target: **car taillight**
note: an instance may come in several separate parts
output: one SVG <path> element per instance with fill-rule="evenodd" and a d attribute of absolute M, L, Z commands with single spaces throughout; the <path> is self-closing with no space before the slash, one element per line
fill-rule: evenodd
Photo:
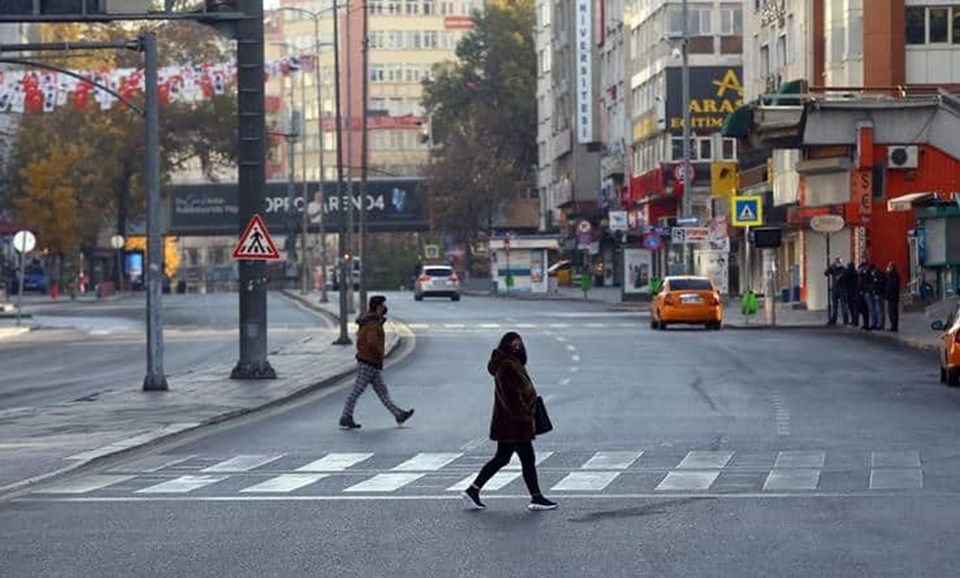
<path fill-rule="evenodd" d="M 665 298 L 665 303 L 668 305 L 674 305 L 675 302 L 674 297 L 672 294 L 668 294 Z"/>
<path fill-rule="evenodd" d="M 711 304 L 714 305 L 719 305 L 720 303 L 720 298 L 718 294 L 715 294 L 711 295 Z"/>
<path fill-rule="evenodd" d="M 458 282 L 459 280 L 456 274 L 455 274 L 448 276 L 448 280 L 452 282 Z"/>
<path fill-rule="evenodd" d="M 960 331 L 954 333 L 954 341 L 956 344 L 960 344 Z"/>
<path fill-rule="evenodd" d="M 427 275 L 425 274 L 421 274 L 418 280 L 421 281 L 427 281 L 431 278 Z"/>

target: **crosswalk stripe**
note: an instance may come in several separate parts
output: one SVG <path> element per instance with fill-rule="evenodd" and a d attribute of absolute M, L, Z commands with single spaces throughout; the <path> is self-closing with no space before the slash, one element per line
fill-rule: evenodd
<path fill-rule="evenodd" d="M 364 481 L 344 489 L 343 492 L 392 492 L 417 480 L 426 475 L 422 473 L 387 473 L 377 475 Z"/>
<path fill-rule="evenodd" d="M 478 327 L 486 329 L 496 329 L 501 327 L 500 324 L 494 323 L 482 323 L 478 325 Z"/>
<path fill-rule="evenodd" d="M 521 470 L 521 465 L 519 459 L 515 453 L 509 463 L 502 469 L 509 470 Z M 554 451 L 547 451 L 536 454 L 535 460 L 535 464 L 539 466 L 544 461 L 553 455 Z"/>
<path fill-rule="evenodd" d="M 297 472 L 331 472 L 342 471 L 352 466 L 371 458 L 375 454 L 369 453 L 331 453 L 320 459 L 311 462 L 296 469 Z"/>
<path fill-rule="evenodd" d="M 452 329 L 457 329 L 457 328 L 461 329 L 466 327 L 466 325 L 461 323 L 459 324 L 447 323 L 442 325 L 444 326 L 442 327 Z"/>
<path fill-rule="evenodd" d="M 783 451 L 779 453 L 774 466 L 775 469 L 788 468 L 794 468 L 817 469 L 823 468 L 825 461 L 825 452 L 821 451 Z"/>
<path fill-rule="evenodd" d="M 195 476 L 189 475 L 180 477 L 138 490 L 134 493 L 142 494 L 161 493 L 186 493 L 218 482 L 227 478 L 224 476 Z"/>
<path fill-rule="evenodd" d="M 463 455 L 463 453 L 420 453 L 412 458 L 392 468 L 391 471 L 432 471 L 440 469 Z"/>
<path fill-rule="evenodd" d="M 871 469 L 869 487 L 872 490 L 898 490 L 923 489 L 923 473 L 921 469 L 885 468 L 879 468 L 877 469 Z"/>
<path fill-rule="evenodd" d="M 228 473 L 248 471 L 282 458 L 284 454 L 279 454 L 275 455 L 239 455 L 208 467 L 201 470 L 201 472 L 208 473 Z"/>
<path fill-rule="evenodd" d="M 535 324 L 525 323 L 519 323 L 514 326 L 519 329 L 533 329 L 539 327 Z"/>
<path fill-rule="evenodd" d="M 711 469 L 723 469 L 733 456 L 733 452 L 727 451 L 689 451 L 677 467 L 677 469 L 698 469 L 702 470 Z"/>
<path fill-rule="evenodd" d="M 75 480 L 63 482 L 59 484 L 45 488 L 41 488 L 32 492 L 40 494 L 81 494 L 105 488 L 109 486 L 129 480 L 136 476 L 126 475 L 90 475 Z"/>
<path fill-rule="evenodd" d="M 764 491 L 807 490 L 816 490 L 819 483 L 821 471 L 818 469 L 773 469 L 768 474 L 765 480 L 763 488 Z"/>
<path fill-rule="evenodd" d="M 521 476 L 520 472 L 506 471 L 500 471 L 491 478 L 484 486 L 483 491 L 495 491 L 501 489 Z M 446 489 L 446 491 L 462 491 L 471 485 L 476 477 L 476 474 L 472 474 Z"/>
<path fill-rule="evenodd" d="M 920 455 L 918 450 L 908 450 L 906 451 L 880 451 L 871 453 L 871 468 L 921 468 Z"/>
<path fill-rule="evenodd" d="M 431 326 L 430 325 L 425 323 L 411 323 L 406 325 L 412 329 L 427 329 Z"/>
<path fill-rule="evenodd" d="M 314 483 L 319 480 L 329 476 L 329 474 L 285 474 L 270 479 L 250 487 L 240 490 L 243 493 L 254 493 L 258 492 L 269 493 L 286 493 Z"/>
<path fill-rule="evenodd" d="M 643 451 L 610 451 L 608 452 L 598 452 L 582 465 L 580 469 L 609 470 L 622 470 L 628 468 L 643 455 Z"/>
<path fill-rule="evenodd" d="M 128 472 L 132 471 L 139 472 L 156 472 L 163 469 L 186 461 L 194 457 L 193 455 L 181 456 L 176 456 L 161 454 L 160 455 L 148 456 L 130 463 L 124 464 L 111 469 L 110 472 Z"/>
<path fill-rule="evenodd" d="M 707 490 L 719 476 L 720 471 L 690 472 L 684 472 L 670 471 L 655 489 L 656 491 L 697 490 Z"/>
<path fill-rule="evenodd" d="M 591 471 L 587 472 L 572 472 L 566 476 L 559 482 L 552 487 L 551 490 L 558 491 L 598 491 L 602 490 L 617 478 L 621 473 L 617 471 Z"/>

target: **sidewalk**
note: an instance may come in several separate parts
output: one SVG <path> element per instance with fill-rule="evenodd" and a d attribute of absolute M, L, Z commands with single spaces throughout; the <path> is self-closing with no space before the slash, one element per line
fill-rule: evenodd
<path fill-rule="evenodd" d="M 267 357 L 279 377 L 274 380 L 230 380 L 229 375 L 235 360 L 190 373 L 167 375 L 169 390 L 164 392 L 143 392 L 139 383 L 132 383 L 129 388 L 104 392 L 79 400 L 38 407 L 12 408 L 0 411 L 0 496 L 77 469 L 96 460 L 167 439 L 179 434 L 278 404 L 334 384 L 355 371 L 354 347 L 331 345 L 340 333 L 336 328 L 306 332 L 303 339 Z M 387 325 L 386 349 L 389 356 L 414 335 L 405 325 L 389 321 Z M 321 304 L 285 291 L 288 296 L 334 317 L 335 303 Z"/>
<path fill-rule="evenodd" d="M 582 291 L 578 288 L 561 286 L 548 293 L 508 292 L 502 289 L 496 292 L 492 292 L 488 289 L 480 289 L 475 283 L 464 291 L 464 295 L 482 296 L 507 299 L 528 300 L 574 301 L 607 304 L 613 310 L 645 311 L 649 309 L 649 302 L 639 301 L 622 301 L 621 287 L 595 287 L 589 290 L 585 299 Z M 485 280 L 484 287 L 488 286 L 489 281 Z"/>

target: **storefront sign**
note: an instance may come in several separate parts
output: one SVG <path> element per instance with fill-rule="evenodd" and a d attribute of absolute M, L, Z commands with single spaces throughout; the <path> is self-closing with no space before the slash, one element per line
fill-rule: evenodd
<path fill-rule="evenodd" d="M 691 131 L 695 133 L 712 133 L 721 131 L 725 117 L 743 104 L 743 87 L 741 82 L 742 68 L 738 67 L 690 67 L 690 109 Z M 680 136 L 683 131 L 683 119 L 682 70 L 675 67 L 667 69 L 667 98 L 666 105 L 667 131 Z"/>
<path fill-rule="evenodd" d="M 576 57 L 577 133 L 578 143 L 585 144 L 593 141 L 592 47 L 591 41 L 593 24 L 592 17 L 592 0 L 576 0 L 576 22 L 575 41 Z"/>

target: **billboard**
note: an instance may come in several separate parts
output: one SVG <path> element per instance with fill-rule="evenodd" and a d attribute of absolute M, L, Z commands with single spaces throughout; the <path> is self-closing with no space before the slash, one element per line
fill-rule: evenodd
<path fill-rule="evenodd" d="M 742 68 L 738 66 L 712 66 L 710 67 L 690 67 L 690 101 L 691 133 L 719 133 L 727 116 L 743 104 Z M 683 135 L 683 84 L 681 68 L 673 67 L 667 69 L 666 125 L 669 132 L 676 135 Z"/>
<path fill-rule="evenodd" d="M 169 234 L 181 235 L 237 235 L 240 231 L 238 193 L 238 183 L 204 183 L 200 184 L 172 186 L 166 198 Z M 428 226 L 423 189 L 420 178 L 396 179 L 370 179 L 367 185 L 366 202 L 368 230 L 372 232 L 426 230 Z M 352 187 L 346 186 L 342 197 L 337 195 L 337 182 L 324 182 L 324 195 L 320 196 L 317 181 L 307 182 L 308 194 L 307 210 L 310 223 L 309 232 L 319 232 L 320 215 L 326 215 L 325 227 L 328 232 L 335 232 L 346 215 L 347 204 L 351 198 L 354 209 L 354 223 L 358 222 L 360 206 L 360 181 L 354 181 Z M 302 183 L 295 183 L 292 204 L 289 196 L 286 182 L 270 182 L 265 185 L 264 202 L 260 212 L 271 235 L 283 235 L 299 231 L 304 205 Z"/>

